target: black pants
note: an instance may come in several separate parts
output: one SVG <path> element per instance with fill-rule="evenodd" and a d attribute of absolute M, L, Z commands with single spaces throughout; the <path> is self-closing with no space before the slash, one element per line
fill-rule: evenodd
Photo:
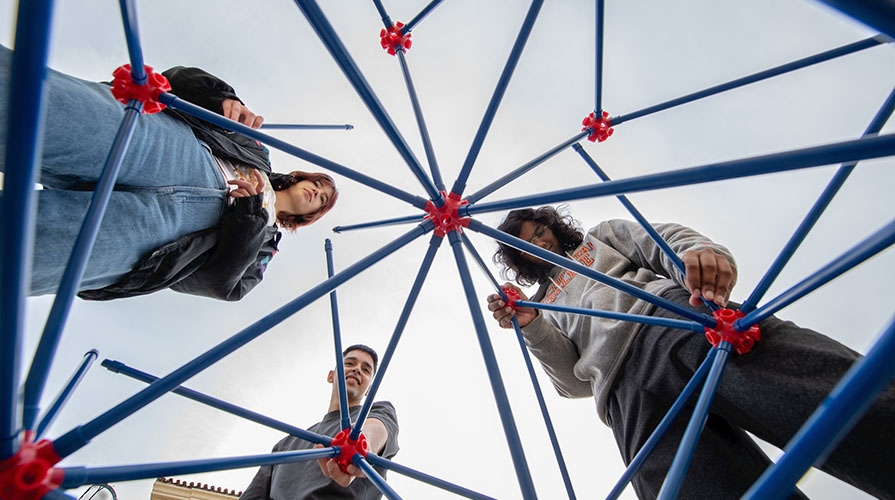
<path fill-rule="evenodd" d="M 815 332 L 773 317 L 761 322 L 762 340 L 752 352 L 742 356 L 733 355 L 729 360 L 709 416 L 679 495 L 680 499 L 713 499 L 740 498 L 771 463 L 767 457 L 744 430 L 782 449 L 833 388 L 860 355 L 835 341 Z M 615 438 L 625 462 L 629 464 L 712 348 L 703 335 L 669 328 L 646 326 L 638 335 L 614 384 L 608 403 L 608 414 Z M 873 406 L 820 468 L 830 474 L 882 499 L 895 499 L 895 384 L 890 383 Z M 651 499 L 657 496 L 684 432 L 697 396 L 693 396 L 689 406 L 671 427 L 632 482 L 639 499 Z M 683 304 L 688 300 L 685 292 L 667 298 Z M 656 316 L 676 317 L 661 310 Z M 792 498 L 803 498 L 797 491 Z"/>

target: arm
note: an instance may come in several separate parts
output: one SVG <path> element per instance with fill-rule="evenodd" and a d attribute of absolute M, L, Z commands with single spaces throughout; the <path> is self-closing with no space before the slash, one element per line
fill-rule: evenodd
<path fill-rule="evenodd" d="M 487 298 L 489 310 L 502 328 L 512 328 L 511 317 L 516 316 L 518 324 L 523 330 L 523 337 L 530 352 L 537 358 L 559 394 L 564 397 L 571 398 L 591 397 L 593 395 L 590 383 L 580 380 L 573 372 L 574 367 L 580 358 L 577 346 L 561 331 L 554 326 L 533 308 L 519 308 L 515 310 L 507 305 L 496 293 Z M 510 283 L 505 283 L 502 288 L 513 288 L 522 300 L 529 300 L 520 288 Z"/>
<path fill-rule="evenodd" d="M 686 269 L 686 278 L 681 274 L 672 261 L 661 249 L 641 226 L 635 222 L 623 220 L 611 220 L 601 223 L 589 231 L 590 235 L 613 248 L 639 267 L 649 269 L 656 273 L 673 279 L 691 292 L 691 304 L 699 305 L 701 296 L 722 306 L 726 305 L 737 277 L 735 260 L 727 248 L 714 242 L 691 228 L 671 223 L 655 224 L 654 228 L 680 258 Z"/>
<path fill-rule="evenodd" d="M 208 259 L 194 272 L 179 282 L 172 285 L 171 289 L 178 292 L 230 301 L 239 301 L 263 279 L 263 274 L 270 260 L 277 251 L 277 246 L 281 234 L 272 226 L 267 226 L 267 212 L 261 205 L 261 195 L 243 197 L 235 197 L 232 205 L 227 208 L 221 220 L 218 242 L 210 252 Z"/>
<path fill-rule="evenodd" d="M 387 402 L 377 402 L 372 405 L 370 415 L 365 421 L 362 430 L 368 444 L 368 450 L 384 458 L 392 458 L 398 451 L 397 435 L 398 431 L 397 417 L 393 405 Z M 341 486 L 346 487 L 358 477 L 365 477 L 362 471 L 353 464 L 347 467 L 347 472 L 341 471 L 335 460 L 317 460 L 324 476 L 331 479 Z"/>
<path fill-rule="evenodd" d="M 257 129 L 263 124 L 263 117 L 255 114 L 248 109 L 237 95 L 232 87 L 222 80 L 201 69 L 192 67 L 177 66 L 169 69 L 162 73 L 168 80 L 172 87 L 171 93 L 180 98 L 250 127 Z"/>

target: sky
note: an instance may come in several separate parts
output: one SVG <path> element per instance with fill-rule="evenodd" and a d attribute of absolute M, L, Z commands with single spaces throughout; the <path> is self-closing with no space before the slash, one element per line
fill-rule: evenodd
<path fill-rule="evenodd" d="M 231 83 L 245 103 L 271 123 L 351 123 L 353 131 L 279 131 L 271 135 L 422 197 L 425 193 L 292 1 L 159 0 L 137 4 L 145 63 L 161 70 L 176 65 L 199 66 Z M 581 143 L 612 179 L 618 179 L 858 138 L 892 89 L 895 53 L 890 43 L 720 95 L 620 124 L 606 143 Z M 876 33 L 818 2 L 798 1 L 637 0 L 606 5 L 602 83 L 602 105 L 613 117 L 865 38 Z M 412 228 L 408 225 L 333 233 L 332 227 L 419 214 L 406 203 L 337 175 L 340 202 L 322 222 L 286 236 L 261 285 L 240 303 L 226 303 L 169 292 L 105 303 L 75 302 L 44 393 L 46 407 L 89 349 L 157 376 L 166 375 L 326 279 L 324 241 L 331 238 L 337 272 Z M 395 403 L 401 426 L 396 462 L 500 499 L 521 497 L 451 249 L 441 246 L 376 397 Z M 471 172 L 467 195 L 577 134 L 595 99 L 593 1 L 546 2 Z M 462 166 L 528 7 L 527 2 L 447 0 L 414 29 L 408 61 L 443 176 L 449 188 Z M 634 194 L 629 199 L 652 221 L 687 224 L 728 247 L 737 258 L 740 280 L 731 298 L 744 301 L 837 169 L 833 166 Z M 335 362 L 329 301 L 323 297 L 188 381 L 185 386 L 301 427 L 311 426 L 326 412 L 330 389 L 325 377 Z M 65 466 L 105 466 L 267 453 L 282 433 L 168 394 L 130 416 L 61 462 Z M 895 164 L 891 158 L 861 162 L 765 298 L 766 302 L 825 265 L 892 219 Z M 865 352 L 893 315 L 895 255 L 890 248 L 777 314 Z M 360 342 L 385 352 L 430 239 L 427 234 L 337 289 L 343 345 Z M 51 67 L 89 80 L 108 80 L 115 67 L 128 62 L 118 3 L 111 0 L 57 0 L 49 60 Z M 624 469 L 610 430 L 599 421 L 592 399 L 567 400 L 557 396 L 544 372 L 535 366 L 578 497 L 604 498 Z M 398 62 L 379 47 L 381 23 L 372 2 L 319 2 L 397 127 L 425 166 L 425 157 Z M 558 498 L 566 495 L 515 336 L 486 321 L 539 498 Z M 93 418 L 143 388 L 143 384 L 105 370 L 96 363 L 47 434 L 52 439 Z M 483 200 L 493 201 L 599 182 L 574 151 L 566 151 Z M 616 199 L 601 198 L 569 202 L 567 207 L 585 229 L 607 218 L 630 218 Z M 870 498 L 865 494 L 816 470 L 799 484 L 812 499 Z M 27 370 L 53 297 L 28 298 L 23 370 Z M 252 468 L 179 477 L 242 491 L 256 470 Z M 456 498 L 425 484 L 390 472 L 388 482 L 405 498 Z M 428 3 L 417 0 L 385 1 L 392 20 L 408 22 Z M 12 45 L 15 2 L 0 0 L 0 43 Z M 120 499 L 148 498 L 152 480 L 115 483 Z M 274 170 L 320 170 L 300 160 L 273 150 Z M 491 282 L 472 266 L 475 293 L 484 309 Z M 486 237 L 466 231 L 488 263 L 496 245 Z M 496 226 L 503 212 L 475 216 L 485 224 Z"/>

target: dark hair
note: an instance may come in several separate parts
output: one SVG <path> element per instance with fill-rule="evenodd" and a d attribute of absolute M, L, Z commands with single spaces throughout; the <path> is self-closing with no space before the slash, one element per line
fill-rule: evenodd
<path fill-rule="evenodd" d="M 338 193 L 333 178 L 325 173 L 315 172 L 292 171 L 288 174 L 270 174 L 271 185 L 275 191 L 280 191 L 285 190 L 301 181 L 306 180 L 314 182 L 319 182 L 331 186 L 333 190 L 333 195 L 328 199 L 327 203 L 314 212 L 310 214 L 299 215 L 295 214 L 277 214 L 277 222 L 286 229 L 293 230 L 311 224 L 327 213 L 334 205 L 338 198 Z"/>
<path fill-rule="evenodd" d="M 523 222 L 530 221 L 543 224 L 552 231 L 561 247 L 563 252 L 569 252 L 578 247 L 583 241 L 583 235 L 576 222 L 569 214 L 564 215 L 552 206 L 544 206 L 536 209 L 529 208 L 511 211 L 497 228 L 506 233 L 518 237 Z M 520 285 L 525 286 L 547 282 L 549 271 L 554 265 L 542 262 L 537 263 L 522 259 L 522 251 L 499 242 L 498 248 L 493 257 L 493 262 L 505 266 L 501 273 L 502 277 L 516 281 Z"/>
<path fill-rule="evenodd" d="M 347 347 L 343 352 L 343 359 L 351 351 L 358 350 L 369 354 L 373 361 L 373 371 L 375 374 L 378 364 L 378 356 L 375 350 L 365 345 L 361 344 L 357 344 Z"/>

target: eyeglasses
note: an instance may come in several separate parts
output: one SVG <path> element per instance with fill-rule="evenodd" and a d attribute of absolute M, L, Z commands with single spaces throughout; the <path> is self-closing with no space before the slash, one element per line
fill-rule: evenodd
<path fill-rule="evenodd" d="M 539 224 L 535 229 L 533 235 L 527 242 L 534 244 L 534 241 L 543 237 L 547 229 L 547 226 L 543 224 Z"/>

